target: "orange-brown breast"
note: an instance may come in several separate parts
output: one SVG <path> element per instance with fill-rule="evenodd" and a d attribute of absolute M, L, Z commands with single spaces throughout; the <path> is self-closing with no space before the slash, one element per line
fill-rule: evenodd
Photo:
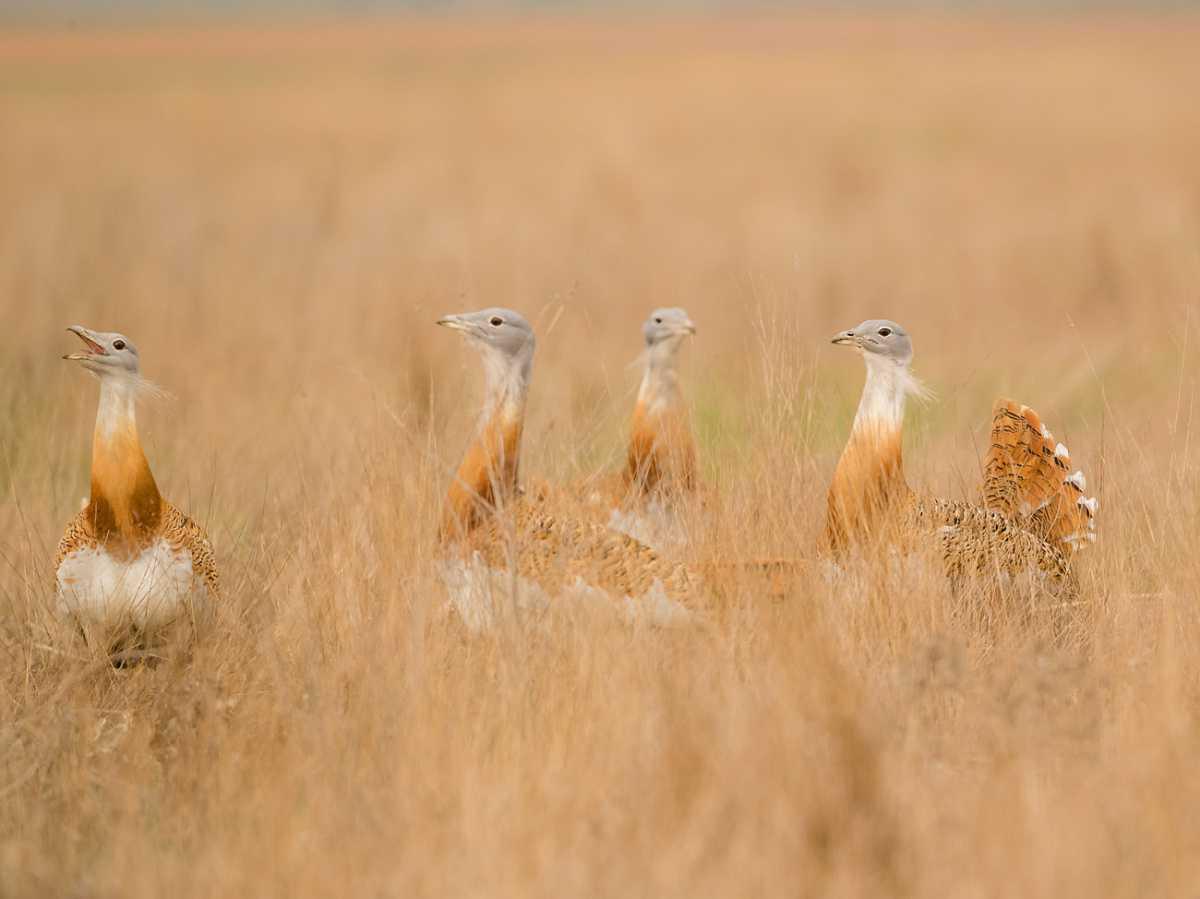
<path fill-rule="evenodd" d="M 879 534 L 889 515 L 912 496 L 903 476 L 901 431 L 897 428 L 853 434 L 838 463 L 829 492 L 825 536 L 826 546 L 836 552 L 843 551 L 850 543 L 859 542 Z"/>
<path fill-rule="evenodd" d="M 115 554 L 132 555 L 144 548 L 159 531 L 162 513 L 162 499 L 134 428 L 130 426 L 119 428 L 111 434 L 96 434 L 93 445 L 90 501 L 87 508 L 87 514 L 97 540 Z"/>
<path fill-rule="evenodd" d="M 626 491 L 641 496 L 661 489 L 694 490 L 696 483 L 696 465 L 695 450 L 686 411 L 671 409 L 659 415 L 652 415 L 643 403 L 639 402 L 634 412 L 625 473 Z"/>
<path fill-rule="evenodd" d="M 515 495 L 518 487 L 520 445 L 523 428 L 521 416 L 509 417 L 498 415 L 480 429 L 469 447 L 448 492 L 441 533 L 443 540 L 467 534 L 499 503 Z"/>

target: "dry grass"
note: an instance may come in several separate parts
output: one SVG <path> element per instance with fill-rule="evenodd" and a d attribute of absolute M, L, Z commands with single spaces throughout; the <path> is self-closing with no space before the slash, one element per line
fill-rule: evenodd
<path fill-rule="evenodd" d="M 0 405 L 0 895 L 957 896 L 1192 895 L 1199 876 L 1200 657 L 1195 334 L 1200 262 L 1200 21 L 831 18 L 693 23 L 401 23 L 319 30 L 0 34 Z M 1087 563 L 1080 605 L 1007 611 L 954 601 L 936 578 L 894 583 L 867 570 L 862 590 L 835 589 L 816 576 L 779 602 L 738 584 L 713 599 L 709 627 L 691 632 L 629 627 L 581 612 L 471 640 L 443 618 L 431 536 L 447 471 L 461 448 L 479 395 L 474 360 L 433 322 L 439 313 L 495 304 L 525 309 L 541 332 L 525 470 L 554 480 L 614 462 L 630 404 L 638 324 L 653 305 L 684 304 L 702 328 L 685 365 L 707 472 L 723 496 L 699 553 L 807 555 L 821 523 L 823 494 L 862 379 L 858 360 L 826 345 L 833 330 L 885 314 L 915 333 L 918 370 L 940 397 L 909 419 L 909 480 L 952 497 L 972 495 L 990 401 L 1002 392 L 1037 406 L 1100 488 L 1102 541 Z M 115 672 L 54 623 L 49 564 L 55 541 L 84 492 L 95 387 L 57 355 L 74 347 L 62 328 L 73 322 L 126 331 L 139 342 L 147 372 L 176 395 L 143 411 L 147 447 L 165 493 L 208 525 L 223 565 L 228 594 L 216 631 L 185 661 Z"/>

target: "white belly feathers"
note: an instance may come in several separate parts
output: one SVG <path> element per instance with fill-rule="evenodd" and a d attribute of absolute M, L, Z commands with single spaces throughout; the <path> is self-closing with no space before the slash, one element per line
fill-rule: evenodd
<path fill-rule="evenodd" d="M 71 614 L 88 623 L 105 627 L 134 626 L 143 630 L 152 630 L 166 625 L 175 620 L 191 601 L 202 603 L 208 596 L 203 580 L 194 573 L 191 555 L 187 550 L 176 551 L 164 540 L 159 539 L 132 560 L 117 560 L 100 547 L 77 550 L 64 558 L 56 573 L 60 613 Z"/>

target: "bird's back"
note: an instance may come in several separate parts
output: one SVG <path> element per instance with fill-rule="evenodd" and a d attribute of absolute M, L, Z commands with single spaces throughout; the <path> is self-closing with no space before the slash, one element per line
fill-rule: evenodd
<path fill-rule="evenodd" d="M 972 503 L 926 497 L 914 494 L 904 514 L 902 529 L 918 533 L 935 532 L 946 571 L 952 582 L 960 582 L 967 578 L 994 576 L 998 574 L 1013 576 L 1032 571 L 1038 572 L 1055 584 L 1064 584 L 1070 581 L 1070 566 L 1066 555 L 1054 545 L 1026 528 L 1013 518 Z"/>
<path fill-rule="evenodd" d="M 464 545 L 480 554 L 491 568 L 510 569 L 514 562 L 517 575 L 538 584 L 552 596 L 579 582 L 618 597 L 638 598 L 659 584 L 669 599 L 680 603 L 694 596 L 699 579 L 686 565 L 663 558 L 641 542 L 589 520 L 560 512 L 544 499 L 535 496 L 521 498 L 509 508 L 487 518 L 469 536 Z"/>

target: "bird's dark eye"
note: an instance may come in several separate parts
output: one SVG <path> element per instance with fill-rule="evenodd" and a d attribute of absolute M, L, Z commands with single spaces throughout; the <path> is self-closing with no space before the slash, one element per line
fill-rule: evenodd
<path fill-rule="evenodd" d="M 653 321 L 657 324 L 662 324 L 664 320 L 660 317 L 656 317 Z"/>
<path fill-rule="evenodd" d="M 890 328 L 885 327 L 879 329 L 878 332 L 879 336 L 886 337 L 890 336 L 892 332 Z"/>
<path fill-rule="evenodd" d="M 490 324 L 494 327 L 498 327 L 502 325 L 504 321 L 501 317 L 497 316 L 493 316 L 490 320 Z"/>
<path fill-rule="evenodd" d="M 119 339 L 113 342 L 113 348 L 118 351 L 125 349 L 126 345 L 125 341 Z"/>

